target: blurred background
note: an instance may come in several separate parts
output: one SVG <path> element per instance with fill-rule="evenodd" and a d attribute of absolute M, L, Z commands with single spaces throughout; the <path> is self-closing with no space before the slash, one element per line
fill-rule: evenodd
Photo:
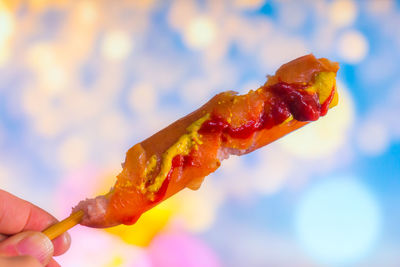
<path fill-rule="evenodd" d="M 72 206 L 82 199 L 104 193 L 112 186 L 128 148 L 198 107 L 218 92 L 229 90 L 243 92 L 257 88 L 282 64 L 296 57 L 310 53 L 340 62 L 338 77 L 340 104 L 324 118 L 250 155 L 231 158 L 215 173 L 208 177 L 199 192 L 184 191 L 144 215 L 135 226 L 98 230 L 78 226 L 71 230 L 73 241 L 70 251 L 57 259 L 64 266 L 138 266 L 142 267 L 187 266 L 400 266 L 400 67 L 400 2 L 392 0 L 332 0 L 276 1 L 268 0 L 172 1 L 150 0 L 132 1 L 0 0 L 0 188 L 39 205 L 61 219 L 68 216 Z"/>

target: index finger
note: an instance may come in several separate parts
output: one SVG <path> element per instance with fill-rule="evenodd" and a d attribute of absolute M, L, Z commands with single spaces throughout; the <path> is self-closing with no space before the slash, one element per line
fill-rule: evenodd
<path fill-rule="evenodd" d="M 5 191 L 0 189 L 0 234 L 11 235 L 24 231 L 30 230 L 37 231 L 42 231 L 49 226 L 57 222 L 57 219 L 42 209 Z M 70 240 L 68 233 L 57 238 L 53 241 L 55 254 L 56 255 L 62 254 L 69 248 Z"/>
<path fill-rule="evenodd" d="M 9 235 L 18 233 L 24 230 L 32 230 L 41 231 L 47 226 L 56 222 L 56 219 L 45 211 L 34 205 L 11 194 L 7 192 L 0 189 L 0 233 Z"/>

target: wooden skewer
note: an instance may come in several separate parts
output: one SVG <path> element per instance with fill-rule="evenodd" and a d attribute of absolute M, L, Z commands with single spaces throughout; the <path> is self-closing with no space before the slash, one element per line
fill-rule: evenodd
<path fill-rule="evenodd" d="M 77 212 L 71 214 L 70 216 L 63 220 L 51 226 L 43 231 L 44 234 L 51 240 L 55 239 L 57 237 L 76 225 L 80 223 L 85 212 L 81 211 L 77 211 Z"/>
<path fill-rule="evenodd" d="M 73 213 L 70 216 L 63 220 L 49 227 L 43 231 L 44 234 L 51 240 L 52 240 L 59 236 L 70 229 L 76 225 L 80 223 L 85 213 L 81 210 L 78 211 Z M 103 196 L 109 199 L 113 192 L 113 190 L 110 190 L 107 194 Z"/>

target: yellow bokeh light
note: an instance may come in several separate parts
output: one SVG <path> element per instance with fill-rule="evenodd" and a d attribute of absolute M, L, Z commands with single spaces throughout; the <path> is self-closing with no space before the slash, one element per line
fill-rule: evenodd
<path fill-rule="evenodd" d="M 122 266 L 124 262 L 124 260 L 122 256 L 116 255 L 111 259 L 111 261 L 110 262 L 104 265 L 104 267 L 115 267 Z"/>
<path fill-rule="evenodd" d="M 10 50 L 11 48 L 10 41 L 13 34 L 14 28 L 14 19 L 12 14 L 0 1 L 0 66 L 4 65 L 6 63 L 10 56 Z"/>
<path fill-rule="evenodd" d="M 14 29 L 14 19 L 11 13 L 7 10 L 0 7 L 0 44 L 1 44 L 10 37 Z"/>
<path fill-rule="evenodd" d="M 27 63 L 30 68 L 36 75 L 38 83 L 38 88 L 48 91 L 52 95 L 58 94 L 65 89 L 68 81 L 69 80 L 67 68 L 60 63 L 65 63 L 65 60 L 59 52 L 59 48 L 55 45 L 51 43 L 40 42 L 32 46 L 28 51 L 26 59 Z"/>
<path fill-rule="evenodd" d="M 30 0 L 29 2 L 30 6 L 36 9 L 40 9 L 44 8 L 48 6 L 48 0 Z"/>
<path fill-rule="evenodd" d="M 207 177 L 199 190 L 195 191 L 186 189 L 182 191 L 172 200 L 176 202 L 176 218 L 180 220 L 180 221 L 186 229 L 192 232 L 203 232 L 210 228 L 215 220 L 218 207 L 222 200 L 222 196 L 220 191 L 213 185 L 212 177 Z"/>
<path fill-rule="evenodd" d="M 143 214 L 137 222 L 133 225 L 128 226 L 122 225 L 106 229 L 107 232 L 118 236 L 125 242 L 129 244 L 140 246 L 144 247 L 149 245 L 151 241 L 167 224 L 175 208 L 171 201 L 167 200 Z"/>
<path fill-rule="evenodd" d="M 133 1 L 131 2 L 133 6 L 134 5 L 135 8 L 139 8 L 145 10 L 146 10 L 150 9 L 154 7 L 156 3 L 156 0 L 143 0 L 139 1 Z"/>
<path fill-rule="evenodd" d="M 101 48 L 102 55 L 107 59 L 111 60 L 115 60 L 115 61 L 124 59 L 128 56 L 132 49 L 133 44 L 130 37 L 128 33 L 120 30 L 114 30 L 106 33 L 102 41 Z"/>
<path fill-rule="evenodd" d="M 90 25 L 95 23 L 98 17 L 98 12 L 97 7 L 93 1 L 80 1 L 77 7 L 78 15 L 79 18 L 81 23 L 89 24 Z"/>
<path fill-rule="evenodd" d="M 356 18 L 357 14 L 357 7 L 355 3 L 351 0 L 337 0 L 332 3 L 330 7 L 329 12 L 330 18 L 334 25 L 339 26 L 346 26 L 352 24 Z"/>
<path fill-rule="evenodd" d="M 201 49 L 205 48 L 214 42 L 217 34 L 217 31 L 215 23 L 210 17 L 204 16 L 199 16 L 192 19 L 187 26 L 184 33 L 184 39 L 189 47 L 196 49 Z"/>
<path fill-rule="evenodd" d="M 42 11 L 42 10 L 47 8 L 50 6 L 62 6 L 69 2 L 68 0 L 29 0 L 28 3 L 29 8 L 30 8 L 34 11 Z"/>
<path fill-rule="evenodd" d="M 350 63 L 358 63 L 363 60 L 366 56 L 368 52 L 369 48 L 368 42 L 364 35 L 358 31 L 354 30 L 350 30 L 342 34 L 343 35 L 339 38 L 338 45 L 338 52 L 341 57 L 346 61 Z"/>
<path fill-rule="evenodd" d="M 55 48 L 50 43 L 46 43 L 42 42 L 43 43 L 37 43 L 31 46 L 27 52 L 27 57 L 26 59 L 29 66 L 34 70 L 38 68 L 42 69 L 46 69 L 56 62 L 56 57 Z"/>
<path fill-rule="evenodd" d="M 17 8 L 20 3 L 19 1 L 11 0 L 1 0 L 0 3 L 0 10 L 5 9 L 9 9 L 7 10 L 13 11 Z"/>
<path fill-rule="evenodd" d="M 350 94 L 339 83 L 338 87 L 339 95 L 339 104 L 328 112 L 326 116 L 321 118 L 317 121 L 310 124 L 278 141 L 285 150 L 299 157 L 313 159 L 328 156 L 344 145 L 348 137 L 348 132 L 354 120 L 354 105 Z"/>
<path fill-rule="evenodd" d="M 58 66 L 53 66 L 40 75 L 41 83 L 42 84 L 44 89 L 47 90 L 52 93 L 58 93 L 62 91 L 64 89 L 68 79 L 67 77 L 67 73 L 62 67 Z"/>

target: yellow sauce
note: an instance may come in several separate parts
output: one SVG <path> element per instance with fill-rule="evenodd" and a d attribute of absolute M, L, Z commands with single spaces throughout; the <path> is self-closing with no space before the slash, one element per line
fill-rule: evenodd
<path fill-rule="evenodd" d="M 204 122 L 210 118 L 210 114 L 208 112 L 207 114 L 194 122 L 187 128 L 187 133 L 181 136 L 178 141 L 165 151 L 162 156 L 161 166 L 159 174 L 155 177 L 154 182 L 145 189 L 149 192 L 153 193 L 158 191 L 161 187 L 168 174 L 172 167 L 172 160 L 176 155 L 180 155 L 185 156 L 189 154 L 193 147 L 197 150 L 199 144 L 203 144 L 198 133 L 199 130 Z M 148 162 L 145 171 L 145 176 L 153 172 L 157 164 L 157 156 L 153 155 Z"/>
<path fill-rule="evenodd" d="M 330 95 L 332 91 L 332 88 L 336 87 L 336 76 L 335 72 L 321 72 L 316 75 L 314 84 L 307 88 L 306 91 L 317 93 L 319 97 L 319 101 L 321 105 L 322 104 L 327 100 Z M 335 91 L 335 95 L 337 98 L 337 94 Z M 336 99 L 336 103 L 337 105 L 337 101 Z M 334 102 L 333 100 L 332 103 Z"/>
<path fill-rule="evenodd" d="M 338 93 L 335 85 L 335 91 L 334 96 L 329 106 L 329 108 L 331 108 L 337 105 L 339 100 Z"/>

